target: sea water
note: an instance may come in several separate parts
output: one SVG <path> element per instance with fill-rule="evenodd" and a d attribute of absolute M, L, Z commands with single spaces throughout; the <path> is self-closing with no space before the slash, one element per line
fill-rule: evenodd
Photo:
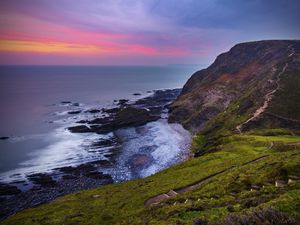
<path fill-rule="evenodd" d="M 77 165 L 94 160 L 105 159 L 105 155 L 110 149 L 91 150 L 91 144 L 99 139 L 101 135 L 88 133 L 84 134 L 78 134 L 70 133 L 66 128 L 71 126 L 81 119 L 91 119 L 97 115 L 87 113 L 75 114 L 67 114 L 71 111 L 84 111 L 92 108 L 111 107 L 114 101 L 118 99 L 127 99 L 134 100 L 151 94 L 153 90 L 178 88 L 183 86 L 192 73 L 200 68 L 196 66 L 0 66 L 0 136 L 8 136 L 8 140 L 0 140 L 0 182 L 11 182 L 20 180 L 31 174 L 41 172 L 49 172 L 54 168 Z M 164 119 L 144 125 L 146 132 L 142 134 L 136 133 L 134 129 L 124 129 L 119 131 L 123 137 L 133 137 L 124 141 L 122 153 L 116 166 L 113 171 L 109 171 L 114 177 L 116 181 L 132 179 L 134 174 L 128 172 L 125 164 L 131 155 L 135 154 L 142 149 L 148 148 L 153 159 L 151 165 L 140 172 L 139 177 L 150 175 L 180 161 L 189 143 L 188 133 L 179 124 L 168 124 Z M 106 139 L 111 134 L 102 136 Z M 142 95 L 132 95 L 138 92 Z"/>

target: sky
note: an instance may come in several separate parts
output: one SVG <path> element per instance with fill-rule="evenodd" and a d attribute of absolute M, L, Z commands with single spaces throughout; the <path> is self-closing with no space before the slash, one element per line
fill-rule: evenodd
<path fill-rule="evenodd" d="M 219 53 L 229 50 L 235 43 L 267 39 L 300 39 L 299 23 L 300 19 L 300 0 L 151 0 L 0 0 L 0 64 L 26 65 L 154 65 L 177 64 L 210 64 Z"/>

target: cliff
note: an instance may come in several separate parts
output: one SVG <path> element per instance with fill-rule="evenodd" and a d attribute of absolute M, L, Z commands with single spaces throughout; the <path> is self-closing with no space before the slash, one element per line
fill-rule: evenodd
<path fill-rule="evenodd" d="M 195 133 L 201 132 L 222 130 L 228 132 L 241 132 L 259 128 L 276 128 L 280 127 L 292 129 L 296 131 L 300 129 L 300 104 L 297 103 L 300 98 L 300 40 L 275 40 L 273 41 L 260 41 L 237 44 L 227 52 L 219 55 L 211 66 L 207 68 L 194 73 L 184 86 L 182 92 L 175 102 L 170 107 L 171 111 L 169 121 L 182 123 L 186 128 Z"/>

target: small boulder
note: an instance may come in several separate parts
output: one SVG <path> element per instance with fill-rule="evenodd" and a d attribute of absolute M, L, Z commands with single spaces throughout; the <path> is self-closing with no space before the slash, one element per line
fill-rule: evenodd
<path fill-rule="evenodd" d="M 92 132 L 90 128 L 84 125 L 78 125 L 80 126 L 69 127 L 68 130 L 73 133 L 79 133 Z"/>
<path fill-rule="evenodd" d="M 92 114 L 101 112 L 101 110 L 97 109 L 92 109 L 84 111 L 87 113 L 92 113 Z"/>
<path fill-rule="evenodd" d="M 282 180 L 276 180 L 275 183 L 275 187 L 285 187 L 287 183 L 286 181 Z"/>
<path fill-rule="evenodd" d="M 68 114 L 77 114 L 81 113 L 81 110 L 77 110 L 79 111 L 69 111 Z"/>
<path fill-rule="evenodd" d="M 0 140 L 6 140 L 10 138 L 6 136 L 2 136 L 1 138 L 0 136 Z"/>

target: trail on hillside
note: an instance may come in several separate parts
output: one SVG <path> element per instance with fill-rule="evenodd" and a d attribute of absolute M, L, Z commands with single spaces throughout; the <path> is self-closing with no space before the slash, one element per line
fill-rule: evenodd
<path fill-rule="evenodd" d="M 266 110 L 274 95 L 280 87 L 279 83 L 280 79 L 280 77 L 285 71 L 288 65 L 288 63 L 286 63 L 282 70 L 278 75 L 276 79 L 277 80 L 273 80 L 270 82 L 275 82 L 276 86 L 275 89 L 272 90 L 265 95 L 265 100 L 262 106 L 257 109 L 254 113 L 253 116 L 248 119 L 248 120 L 241 124 L 237 126 L 236 125 L 236 130 L 240 133 L 242 133 L 242 127 L 251 121 L 255 120 Z"/>
<path fill-rule="evenodd" d="M 237 126 L 236 125 L 236 130 L 240 133 L 242 133 L 242 129 L 244 125 L 245 125 L 251 121 L 255 120 L 266 110 L 274 95 L 280 87 L 280 76 L 285 72 L 288 65 L 288 63 L 286 63 L 280 73 L 278 73 L 277 77 L 275 80 L 271 80 L 271 82 L 275 82 L 276 86 L 275 89 L 272 90 L 265 95 L 265 100 L 262 106 L 257 109 L 254 113 L 253 116 L 243 123 Z M 291 44 L 288 47 L 288 51 L 291 52 L 288 56 L 288 57 L 292 57 L 295 53 L 295 51 Z M 273 72 L 275 72 L 277 68 L 273 68 Z"/>
<path fill-rule="evenodd" d="M 168 199 L 184 193 L 189 191 L 202 184 L 205 183 L 213 178 L 218 175 L 226 172 L 234 168 L 239 167 L 237 166 L 232 166 L 228 168 L 215 173 L 208 176 L 200 180 L 193 183 L 177 189 L 171 190 L 166 193 L 160 194 L 150 198 L 147 200 L 146 200 L 144 204 L 146 207 L 156 205 Z M 260 160 L 269 156 L 270 155 L 264 155 L 246 162 L 240 165 L 241 166 L 242 166 L 259 161 Z"/>

